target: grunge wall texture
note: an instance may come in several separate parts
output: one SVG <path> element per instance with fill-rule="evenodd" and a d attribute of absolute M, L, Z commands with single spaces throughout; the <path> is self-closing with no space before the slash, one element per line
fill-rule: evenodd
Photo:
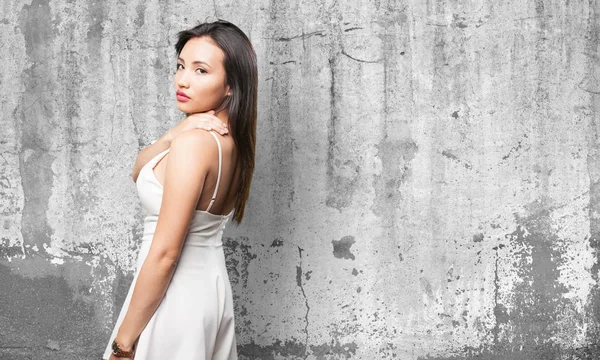
<path fill-rule="evenodd" d="M 173 99 L 174 46 L 176 32 L 214 15 L 237 23 L 252 39 L 260 62 L 258 160 L 246 217 L 242 227 L 228 226 L 225 241 L 228 266 L 235 295 L 239 351 L 242 359 L 385 359 L 430 360 L 455 359 L 600 359 L 600 1 L 366 1 L 129 1 L 3 0 L 0 9 L 0 359 L 99 359 L 130 282 L 142 226 L 142 213 L 130 172 L 137 152 L 182 119 Z"/>

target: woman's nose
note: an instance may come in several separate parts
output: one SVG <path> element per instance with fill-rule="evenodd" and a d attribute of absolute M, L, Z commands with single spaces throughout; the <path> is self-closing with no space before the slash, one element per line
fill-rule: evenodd
<path fill-rule="evenodd" d="M 189 85 L 188 80 L 187 82 L 185 72 L 182 72 L 179 76 L 177 80 L 177 82 L 178 86 L 183 87 L 188 87 Z"/>

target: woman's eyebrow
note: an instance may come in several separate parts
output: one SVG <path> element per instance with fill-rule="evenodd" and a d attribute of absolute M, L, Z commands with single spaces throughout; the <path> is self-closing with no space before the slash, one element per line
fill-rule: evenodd
<path fill-rule="evenodd" d="M 194 61 L 193 60 L 192 65 L 197 64 L 204 64 L 209 67 L 212 67 L 209 64 L 203 61 Z M 178 57 L 178 60 L 181 60 L 185 65 L 185 61 L 182 58 Z"/>

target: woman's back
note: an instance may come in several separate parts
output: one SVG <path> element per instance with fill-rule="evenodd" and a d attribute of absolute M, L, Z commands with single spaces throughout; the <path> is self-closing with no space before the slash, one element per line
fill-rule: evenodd
<path fill-rule="evenodd" d="M 202 144 L 203 151 L 208 153 L 206 157 L 212 160 L 209 165 L 209 170 L 204 181 L 201 193 L 195 210 L 206 211 L 210 205 L 209 213 L 225 215 L 229 214 L 235 207 L 236 195 L 240 187 L 241 169 L 238 153 L 233 140 L 230 136 L 222 136 L 214 132 L 209 132 L 199 129 L 194 129 L 186 131 L 192 133 Z M 164 184 L 164 181 L 169 157 L 168 150 L 166 155 L 157 161 L 152 170 L 156 179 L 160 184 Z M 221 170 L 219 179 L 219 146 L 221 153 Z M 216 188 L 217 194 L 211 207 L 211 201 Z M 217 180 L 219 181 L 217 189 Z"/>

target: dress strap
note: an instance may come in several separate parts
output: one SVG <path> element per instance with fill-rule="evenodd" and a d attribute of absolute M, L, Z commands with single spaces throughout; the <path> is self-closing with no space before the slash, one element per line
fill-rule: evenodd
<path fill-rule="evenodd" d="M 222 164 L 222 151 L 221 144 L 218 138 L 214 132 L 210 131 L 208 132 L 214 137 L 217 142 L 219 154 L 219 160 L 218 175 L 217 180 L 212 198 L 208 207 L 205 211 L 208 212 L 211 208 L 216 198 L 218 190 L 220 180 L 221 176 Z"/>
<path fill-rule="evenodd" d="M 151 163 L 151 170 L 153 170 L 167 153 L 170 151 L 170 148 L 167 148 L 155 156 L 156 157 L 152 159 L 149 161 L 154 163 Z"/>

